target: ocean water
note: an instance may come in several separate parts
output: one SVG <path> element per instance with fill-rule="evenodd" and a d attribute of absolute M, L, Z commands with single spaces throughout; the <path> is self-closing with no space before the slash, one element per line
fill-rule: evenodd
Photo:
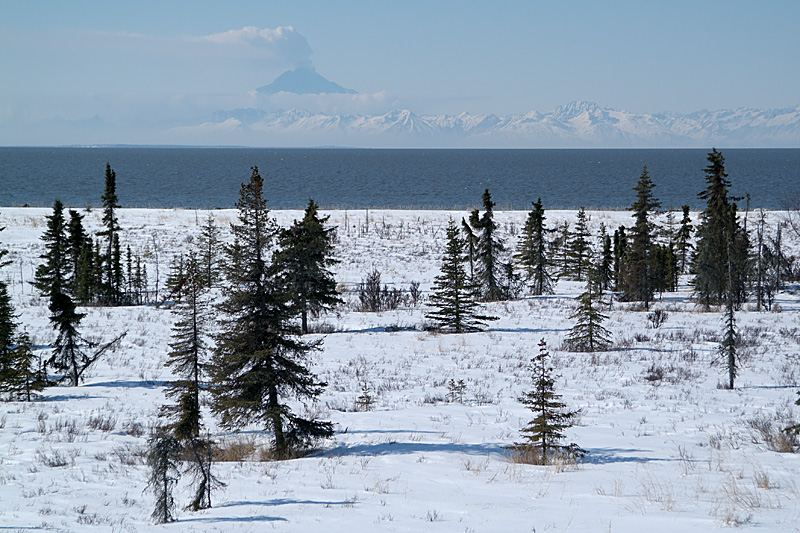
<path fill-rule="evenodd" d="M 633 188 L 645 165 L 656 186 L 655 194 L 665 209 L 687 204 L 696 210 L 704 205 L 696 196 L 703 189 L 707 150 L 680 149 L 578 150 L 275 149 L 223 148 L 0 148 L 0 206 L 51 206 L 56 197 L 70 207 L 98 206 L 103 191 L 105 166 L 108 161 L 117 174 L 117 193 L 122 207 L 233 208 L 241 183 L 249 178 L 251 166 L 258 166 L 265 181 L 265 195 L 272 209 L 303 208 L 310 197 L 324 208 L 446 208 L 465 209 L 479 206 L 482 192 L 488 187 L 499 209 L 526 209 L 540 196 L 546 209 L 587 207 L 625 209 L 634 201 Z M 800 149 L 722 149 L 733 196 L 750 197 L 750 208 L 781 209 L 787 199 L 800 195 Z"/>

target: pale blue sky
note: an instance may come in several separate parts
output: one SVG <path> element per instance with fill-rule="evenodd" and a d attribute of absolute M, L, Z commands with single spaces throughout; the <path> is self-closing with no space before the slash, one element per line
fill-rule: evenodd
<path fill-rule="evenodd" d="M 471 112 L 503 114 L 547 111 L 577 99 L 634 112 L 690 111 L 742 107 L 779 108 L 800 104 L 800 1 L 541 2 L 389 1 L 157 1 L 128 2 L 1 0 L 0 15 L 0 145 L 70 143 L 52 133 L 72 127 L 93 129 L 96 142 L 133 142 L 149 142 L 145 132 L 207 118 L 216 110 L 253 107 L 268 110 L 296 107 L 333 112 L 380 113 L 406 107 L 419 114 Z M 251 92 L 289 68 L 310 63 L 326 78 L 362 93 L 356 97 L 256 98 Z M 137 135 L 119 135 L 121 124 Z"/>

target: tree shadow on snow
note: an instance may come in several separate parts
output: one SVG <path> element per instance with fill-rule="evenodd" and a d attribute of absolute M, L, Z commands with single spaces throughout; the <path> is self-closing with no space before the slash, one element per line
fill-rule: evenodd
<path fill-rule="evenodd" d="M 662 462 L 675 460 L 674 459 L 652 458 L 629 455 L 635 453 L 642 453 L 647 450 L 631 449 L 607 448 L 587 448 L 587 455 L 580 460 L 581 463 L 599 465 L 621 463 L 646 463 L 656 461 Z"/>
<path fill-rule="evenodd" d="M 98 387 L 121 388 L 148 388 L 152 389 L 165 387 L 169 382 L 157 380 L 141 380 L 139 381 L 110 381 L 85 384 L 81 387 Z"/>
<path fill-rule="evenodd" d="M 249 516 L 225 517 L 198 517 L 182 519 L 178 519 L 175 523 L 180 523 L 201 522 L 205 523 L 234 522 L 286 522 L 287 518 L 258 515 L 247 515 Z"/>
<path fill-rule="evenodd" d="M 423 454 L 430 453 L 457 453 L 482 456 L 491 455 L 504 455 L 508 452 L 503 445 L 494 443 L 466 444 L 438 443 L 398 442 L 383 442 L 385 443 L 343 445 L 325 450 L 321 455 L 326 456 L 370 456 L 393 455 L 403 455 L 419 453 Z"/>
<path fill-rule="evenodd" d="M 489 328 L 484 332 L 497 332 L 520 333 L 546 333 L 565 332 L 570 330 L 567 328 Z"/>
<path fill-rule="evenodd" d="M 325 501 L 282 499 L 264 501 L 236 501 L 224 503 L 215 507 L 218 509 L 245 506 L 272 507 L 287 505 L 321 505 L 325 507 L 342 506 L 354 506 L 356 502 L 348 501 Z M 261 515 L 244 515 L 246 516 L 223 517 L 218 516 L 196 517 L 181 519 L 177 520 L 180 523 L 200 522 L 209 523 L 242 522 L 287 522 L 286 518 L 273 516 Z"/>

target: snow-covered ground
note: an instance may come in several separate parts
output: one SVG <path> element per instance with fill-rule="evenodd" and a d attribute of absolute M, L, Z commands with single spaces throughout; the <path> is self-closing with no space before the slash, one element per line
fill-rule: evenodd
<path fill-rule="evenodd" d="M 120 347 L 92 368 L 82 386 L 47 388 L 41 401 L 0 403 L 0 530 L 109 531 L 417 531 L 476 532 L 611 531 L 615 532 L 700 531 L 732 526 L 769 531 L 800 530 L 800 455 L 777 452 L 771 438 L 800 414 L 794 402 L 800 379 L 798 296 L 788 291 L 777 296 L 781 312 L 755 312 L 749 307 L 736 315 L 744 338 L 741 373 L 734 391 L 719 388 L 727 376 L 716 358 L 722 323 L 721 313 L 695 309 L 685 278 L 678 292 L 663 295 L 653 306 L 669 312 L 665 325 L 653 330 L 641 309 L 614 302 L 605 325 L 614 335 L 615 349 L 592 355 L 561 350 L 581 283 L 559 282 L 555 295 L 489 305 L 489 313 L 501 317 L 486 333 L 439 335 L 422 331 L 425 306 L 375 314 L 355 312 L 347 306 L 314 322 L 330 326 L 322 350 L 313 355 L 314 371 L 329 384 L 318 405 L 296 405 L 336 424 L 336 435 L 310 457 L 282 462 L 262 462 L 257 451 L 270 439 L 255 427 L 233 433 L 221 430 L 207 411 L 204 420 L 211 435 L 226 446 L 255 451 L 213 466 L 226 486 L 214 493 L 212 510 L 179 513 L 176 524 L 152 525 L 153 495 L 143 492 L 147 474 L 141 453 L 164 399 L 163 386 L 172 376 L 164 366 L 173 318 L 169 310 L 152 306 L 84 309 L 83 335 L 106 340 L 128 330 Z M 438 270 L 448 216 L 458 219 L 468 213 L 436 211 L 361 211 L 332 211 L 330 223 L 338 227 L 337 278 L 345 288 L 362 280 L 373 267 L 381 271 L 383 281 L 404 289 L 417 280 L 427 292 Z M 569 407 L 582 410 L 577 425 L 568 431 L 569 439 L 590 452 L 581 463 L 538 467 L 512 462 L 505 448 L 520 439 L 519 429 L 532 417 L 516 398 L 532 385 L 526 365 L 545 337 L 561 377 L 556 385 Z M 46 304 L 29 284 L 43 248 L 40 239 L 49 209 L 0 208 L 0 240 L 14 262 L 0 273 L 9 282 L 19 319 L 41 351 L 53 340 Z M 162 284 L 172 255 L 191 248 L 205 220 L 206 211 L 122 209 L 120 215 L 126 245 L 147 258 L 151 282 L 158 256 Z M 524 212 L 497 212 L 502 234 L 512 246 L 526 217 Z M 631 225 L 629 212 L 590 212 L 591 228 Z M 446 402 L 449 379 L 466 381 L 464 403 Z M 355 411 L 355 402 L 366 382 L 376 403 L 371 411 Z M 575 212 L 546 212 L 550 228 L 565 219 L 574 221 Z M 216 220 L 223 228 L 237 216 L 235 211 L 215 211 Z M 185 478 L 174 494 L 180 508 L 189 501 Z M 298 210 L 273 213 L 283 225 L 302 214 Z M 84 221 L 90 229 L 98 229 L 100 212 L 95 209 Z M 769 213 L 771 222 L 780 221 L 781 213 Z M 788 240 L 795 254 L 799 243 Z"/>

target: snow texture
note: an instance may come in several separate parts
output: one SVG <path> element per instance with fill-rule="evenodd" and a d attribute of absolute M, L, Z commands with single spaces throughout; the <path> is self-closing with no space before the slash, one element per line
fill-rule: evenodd
<path fill-rule="evenodd" d="M 561 348 L 582 284 L 559 281 L 555 295 L 491 304 L 486 311 L 501 318 L 484 333 L 439 335 L 423 331 L 425 305 L 372 315 L 345 307 L 314 321 L 325 347 L 313 356 L 313 370 L 329 384 L 318 405 L 296 405 L 336 424 L 336 434 L 309 457 L 280 462 L 260 462 L 258 452 L 270 439 L 256 426 L 237 432 L 222 431 L 204 407 L 204 421 L 212 437 L 229 447 L 235 443 L 257 451 L 213 466 L 226 487 L 213 494 L 213 508 L 199 512 L 179 511 L 176 523 L 156 527 L 151 521 L 152 495 L 143 491 L 148 476 L 141 452 L 164 399 L 164 383 L 172 378 L 165 364 L 173 315 L 164 307 L 86 308 L 81 332 L 94 339 L 107 339 L 128 330 L 120 347 L 92 368 L 82 386 L 48 388 L 40 402 L 0 402 L 0 529 L 11 531 L 284 531 L 288 532 L 353 531 L 530 532 L 534 531 L 701 532 L 732 526 L 769 532 L 796 531 L 800 520 L 800 455 L 775 451 L 775 435 L 798 416 L 794 395 L 800 379 L 798 301 L 796 293 L 782 292 L 777 300 L 782 312 L 756 312 L 748 307 L 736 316 L 743 335 L 741 373 L 734 391 L 717 387 L 726 377 L 716 354 L 722 328 L 722 312 L 701 312 L 691 301 L 686 277 L 676 293 L 662 294 L 653 305 L 670 313 L 664 325 L 654 330 L 634 304 L 612 304 L 605 325 L 614 335 L 615 349 L 598 354 L 570 353 Z M 449 215 L 457 220 L 468 213 L 436 211 L 331 211 L 331 223 L 337 226 L 338 279 L 343 289 L 351 289 L 375 267 L 390 286 L 405 289 L 415 280 L 428 292 L 438 270 Z M 580 463 L 540 466 L 514 463 L 506 447 L 522 440 L 519 431 L 532 416 L 516 399 L 532 386 L 527 366 L 541 338 L 546 339 L 560 376 L 555 385 L 568 407 L 582 411 L 568 437 L 590 453 Z M 41 353 L 53 340 L 46 303 L 31 286 L 48 209 L 0 208 L 0 239 L 13 262 L 0 273 L 8 281 L 19 318 Z M 151 282 L 158 252 L 162 284 L 172 255 L 196 245 L 206 211 L 120 209 L 123 243 L 147 258 Z M 527 213 L 495 212 L 501 235 L 513 246 Z M 600 222 L 611 228 L 633 222 L 628 212 L 588 212 L 595 236 Z M 449 379 L 467 383 L 463 403 L 446 402 Z M 354 410 L 365 382 L 375 403 L 371 411 Z M 549 227 L 575 218 L 575 212 L 547 212 Z M 226 231 L 236 211 L 214 211 L 217 223 Z M 181 509 L 191 494 L 184 478 L 174 495 Z M 303 215 L 300 211 L 274 212 L 282 226 Z M 101 213 L 96 209 L 85 217 L 90 230 L 99 230 Z M 782 220 L 783 213 L 768 213 L 771 224 Z"/>

